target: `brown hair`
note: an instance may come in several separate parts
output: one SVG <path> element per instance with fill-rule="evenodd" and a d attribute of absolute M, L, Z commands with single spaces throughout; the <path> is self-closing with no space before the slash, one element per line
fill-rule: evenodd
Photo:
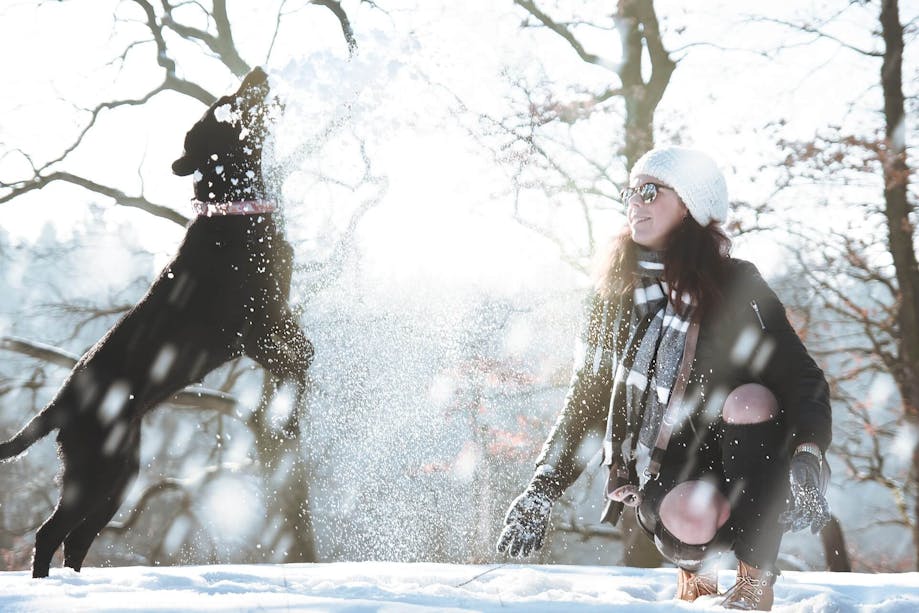
<path fill-rule="evenodd" d="M 720 288 L 723 279 L 726 262 L 731 246 L 731 241 L 717 222 L 713 222 L 704 228 L 689 215 L 670 235 L 664 255 L 664 276 L 674 297 L 688 292 L 701 313 L 716 307 L 722 296 Z M 619 298 L 634 290 L 635 278 L 636 244 L 632 241 L 629 229 L 626 225 L 612 242 L 609 249 L 600 262 L 595 287 L 603 298 Z M 675 309 L 681 316 L 685 315 L 683 300 L 672 300 Z"/>

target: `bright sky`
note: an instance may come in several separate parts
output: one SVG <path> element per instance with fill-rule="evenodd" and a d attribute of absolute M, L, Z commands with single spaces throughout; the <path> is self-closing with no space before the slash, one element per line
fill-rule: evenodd
<path fill-rule="evenodd" d="M 509 113 L 507 77 L 535 79 L 541 74 L 559 93 L 576 86 L 600 87 L 610 82 L 610 72 L 580 62 L 564 42 L 537 29 L 519 29 L 523 13 L 509 2 L 439 3 L 396 0 L 384 3 L 388 15 L 362 4 L 349 7 L 361 50 L 353 66 L 342 69 L 346 56 L 337 21 L 323 7 L 307 6 L 286 19 L 266 67 L 291 82 L 290 96 L 300 101 L 301 117 L 286 126 L 301 140 L 313 137 L 328 116 L 341 116 L 344 103 L 353 104 L 348 120 L 370 145 L 375 173 L 387 175 L 389 187 L 383 201 L 362 226 L 363 245 L 381 271 L 415 269 L 421 275 L 446 274 L 461 284 L 489 268 L 497 270 L 496 281 L 516 270 L 524 282 L 544 276 L 542 268 L 558 261 L 554 247 L 508 221 L 508 175 L 456 125 L 447 88 L 474 112 Z M 774 135 L 763 127 L 780 119 L 787 122 L 783 134 L 806 138 L 829 125 L 861 123 L 874 118 L 848 105 L 865 91 L 866 100 L 877 100 L 877 91 L 866 91 L 876 79 L 877 61 L 862 58 L 829 41 L 818 41 L 767 59 L 748 50 L 808 40 L 777 26 L 749 23 L 748 15 L 762 11 L 763 4 L 747 0 L 688 8 L 683 3 L 657 2 L 669 46 L 680 63 L 657 114 L 658 142 L 680 141 L 709 151 L 725 167 L 732 198 L 759 201 L 772 190 L 776 174 L 758 168 L 779 158 Z M 113 15 L 137 19 L 136 6 L 113 1 L 50 3 L 36 9 L 30 1 L 5 4 L 0 22 L 0 53 L 8 58 L 5 95 L 0 102 L 0 178 L 21 176 L 27 162 L 9 149 L 23 148 L 39 163 L 60 152 L 87 119 L 72 106 L 89 106 L 110 96 L 137 96 L 159 78 L 148 44 L 133 51 L 122 69 L 107 65 L 129 41 L 144 34 L 142 26 L 121 24 L 113 31 Z M 169 175 L 169 164 L 179 151 L 182 135 L 203 107 L 171 93 L 158 97 L 142 117 L 131 108 L 103 114 L 85 154 L 75 155 L 69 168 L 137 194 L 142 186 L 149 197 L 188 214 L 189 181 Z M 85 203 L 100 200 L 76 187 L 53 186 L 4 206 L 4 229 L 27 240 L 51 221 L 62 234 L 85 216 Z M 272 11 L 230 2 L 236 38 L 248 62 L 264 63 L 273 26 Z M 168 255 L 182 235 L 179 227 L 111 206 L 107 220 L 136 219 L 147 228 L 148 248 Z M 183 70 L 218 94 L 237 86 L 226 70 L 214 70 L 197 54 L 181 53 Z M 608 30 L 582 26 L 576 30 L 591 50 L 615 62 L 618 52 L 617 36 Z M 769 271 L 777 254 L 765 243 L 741 241 L 736 250 Z M 286 194 L 305 208 L 326 195 L 309 180 Z M 771 3 L 771 16 L 789 18 L 830 3 Z M 869 48 L 862 24 L 849 19 L 833 31 Z M 785 196 L 810 202 L 828 191 L 803 187 Z M 341 221 L 347 208 L 328 203 L 321 214 Z M 560 227 L 578 223 L 578 213 L 551 217 Z M 337 170 L 355 165 L 353 152 L 343 151 Z M 611 234 L 621 222 L 615 214 L 601 218 Z M 324 155 L 324 174 L 335 167 L 335 159 Z M 301 217 L 318 224 L 312 208 Z M 329 140 L 349 138 L 342 130 Z M 319 171 L 309 159 L 304 167 Z"/>

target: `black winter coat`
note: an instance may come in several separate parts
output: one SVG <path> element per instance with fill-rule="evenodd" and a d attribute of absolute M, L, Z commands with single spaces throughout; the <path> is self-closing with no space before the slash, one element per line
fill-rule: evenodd
<path fill-rule="evenodd" d="M 815 442 L 824 452 L 831 442 L 831 414 L 828 385 L 821 369 L 816 365 L 787 319 L 784 307 L 753 264 L 744 260 L 730 258 L 727 267 L 721 304 L 703 315 L 696 352 L 685 397 L 692 405 L 690 420 L 695 424 L 704 424 L 720 418 L 723 403 L 730 392 L 741 384 L 755 382 L 768 387 L 778 399 L 781 420 L 787 436 L 786 454 L 802 442 Z M 621 442 L 625 436 L 624 407 L 610 406 L 613 376 L 612 347 L 621 331 L 614 330 L 616 308 L 631 308 L 628 301 L 613 303 L 594 294 L 588 302 L 579 340 L 583 352 L 579 351 L 563 408 L 537 460 L 537 465 L 549 464 L 555 467 L 563 488 L 570 486 L 582 472 L 596 448 L 586 449 L 585 440 L 603 437 L 604 463 L 610 465 L 618 458 Z"/>

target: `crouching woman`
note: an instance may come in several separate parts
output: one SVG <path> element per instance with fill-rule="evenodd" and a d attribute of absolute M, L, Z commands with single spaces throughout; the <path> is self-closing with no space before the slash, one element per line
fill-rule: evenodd
<path fill-rule="evenodd" d="M 732 549 L 738 560 L 737 580 L 721 601 L 729 609 L 771 610 L 776 572 L 775 564 L 784 530 L 808 527 L 815 533 L 829 520 L 823 456 L 831 440 L 831 417 L 826 380 L 786 318 L 784 307 L 752 263 L 728 257 L 730 242 L 721 229 L 729 208 L 725 178 L 711 159 L 700 151 L 671 147 L 652 150 L 635 163 L 622 196 L 629 223 L 613 245 L 589 302 L 581 333 L 573 376 L 563 409 L 537 461 L 537 469 L 527 489 L 511 504 L 497 548 L 513 556 L 526 555 L 541 546 L 553 504 L 585 468 L 578 449 L 593 430 L 603 435 L 603 461 L 610 471 L 604 520 L 616 523 L 624 506 L 635 509 L 639 523 L 664 556 L 678 566 L 678 599 L 689 600 L 719 593 L 712 561 L 723 552 Z"/>

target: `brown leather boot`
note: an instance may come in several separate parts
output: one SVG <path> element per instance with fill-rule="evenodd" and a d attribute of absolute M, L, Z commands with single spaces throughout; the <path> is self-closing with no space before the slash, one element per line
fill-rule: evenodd
<path fill-rule="evenodd" d="M 735 584 L 725 594 L 725 598 L 720 605 L 726 608 L 731 609 L 765 611 L 771 611 L 774 599 L 774 593 L 773 586 L 776 580 L 776 574 L 770 569 L 759 569 L 742 561 L 738 561 L 737 579 Z"/>
<path fill-rule="evenodd" d="M 678 585 L 676 597 L 681 600 L 688 601 L 693 601 L 702 596 L 717 595 L 718 591 L 717 586 L 717 571 L 693 573 L 678 567 Z"/>

